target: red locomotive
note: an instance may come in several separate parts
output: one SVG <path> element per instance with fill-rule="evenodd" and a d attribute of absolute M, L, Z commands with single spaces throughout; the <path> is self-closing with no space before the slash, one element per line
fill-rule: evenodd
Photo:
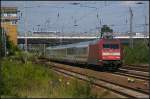
<path fill-rule="evenodd" d="M 107 39 L 103 38 L 101 39 L 92 41 L 84 42 L 73 44 L 64 45 L 52 47 L 48 47 L 46 50 L 46 54 L 47 58 L 51 59 L 52 60 L 67 62 L 75 63 L 90 64 L 99 66 L 104 67 L 115 68 L 115 69 L 119 68 L 122 64 L 122 53 L 121 44 L 119 40 L 115 39 Z"/>

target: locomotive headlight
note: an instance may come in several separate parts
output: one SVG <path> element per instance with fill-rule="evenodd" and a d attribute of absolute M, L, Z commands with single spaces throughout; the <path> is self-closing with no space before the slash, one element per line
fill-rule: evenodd
<path fill-rule="evenodd" d="M 120 53 L 112 53 L 112 55 L 120 55 Z"/>
<path fill-rule="evenodd" d="M 101 54 L 105 56 L 108 55 L 120 55 L 120 53 L 115 53 L 104 52 Z"/>
<path fill-rule="evenodd" d="M 103 51 L 102 55 L 110 55 L 112 53 L 104 52 Z"/>

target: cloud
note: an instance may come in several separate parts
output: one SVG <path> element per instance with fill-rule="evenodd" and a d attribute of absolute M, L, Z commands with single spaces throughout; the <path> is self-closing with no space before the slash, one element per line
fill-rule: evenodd
<path fill-rule="evenodd" d="M 137 1 L 122 1 L 123 4 L 127 5 L 131 5 L 137 3 Z"/>
<path fill-rule="evenodd" d="M 130 7 L 128 6 L 133 7 L 138 5 L 135 3 L 141 2 L 143 1 L 122 1 L 119 3 L 125 7 Z"/>

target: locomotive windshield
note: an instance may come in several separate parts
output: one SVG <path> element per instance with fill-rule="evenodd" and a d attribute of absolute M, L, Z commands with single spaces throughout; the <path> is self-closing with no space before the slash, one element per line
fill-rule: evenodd
<path fill-rule="evenodd" d="M 107 48 L 114 49 L 119 49 L 119 45 L 117 44 L 103 44 L 103 48 Z"/>

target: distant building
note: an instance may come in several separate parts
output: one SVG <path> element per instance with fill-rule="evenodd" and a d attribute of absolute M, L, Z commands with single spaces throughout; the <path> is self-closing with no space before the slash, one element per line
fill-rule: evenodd
<path fill-rule="evenodd" d="M 17 44 L 17 20 L 18 22 L 17 13 L 18 12 L 17 7 L 1 7 L 1 26 L 4 31 L 5 31 L 7 36 L 9 36 L 9 38 L 16 46 Z"/>

